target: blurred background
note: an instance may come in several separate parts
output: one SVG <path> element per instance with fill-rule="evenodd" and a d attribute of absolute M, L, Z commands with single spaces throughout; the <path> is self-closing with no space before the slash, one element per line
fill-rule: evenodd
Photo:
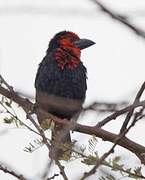
<path fill-rule="evenodd" d="M 82 38 L 88 38 L 96 42 L 96 45 L 83 51 L 81 58 L 88 71 L 88 88 L 85 106 L 95 101 L 112 102 L 117 102 L 128 101 L 132 102 L 137 91 L 145 79 L 145 37 L 138 35 L 122 23 L 112 18 L 101 10 L 100 6 L 95 2 L 100 2 L 116 14 L 122 15 L 128 22 L 141 31 L 145 31 L 145 1 L 131 0 L 102 0 L 98 1 L 88 0 L 52 0 L 6 0 L 4 1 L 0 0 L 0 72 L 9 84 L 13 86 L 15 90 L 33 97 L 35 96 L 34 81 L 38 65 L 44 57 L 50 39 L 58 32 L 64 30 L 69 30 L 75 32 Z M 17 128 L 12 131 L 9 131 L 7 137 L 1 136 L 0 147 L 1 145 L 0 159 L 9 163 L 18 170 L 23 172 L 33 179 L 39 174 L 38 169 L 40 170 L 43 163 L 46 157 L 45 153 L 37 152 L 33 154 L 25 154 L 23 151 L 24 144 L 29 142 L 33 137 L 32 133 L 22 129 L 16 136 Z M 137 135 L 133 136 L 133 132 L 129 135 L 135 140 L 142 143 L 141 137 L 145 136 L 140 128 L 145 129 L 145 124 L 141 122 L 136 128 Z M 13 179 L 0 172 L 0 177 L 8 179 Z M 93 116 L 87 114 L 85 124 L 89 123 L 89 118 Z M 117 122 L 112 130 L 112 126 L 108 126 L 109 129 L 114 131 L 118 126 Z M 0 131 L 3 131 L 5 127 L 1 124 Z M 100 115 L 93 120 L 100 120 Z M 81 139 L 80 134 L 78 139 Z M 9 143 L 11 140 L 12 144 Z M 74 179 L 72 175 L 72 180 Z"/>

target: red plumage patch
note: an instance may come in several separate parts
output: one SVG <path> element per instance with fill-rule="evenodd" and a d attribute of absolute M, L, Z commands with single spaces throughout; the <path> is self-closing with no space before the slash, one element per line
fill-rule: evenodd
<path fill-rule="evenodd" d="M 59 67 L 63 70 L 65 66 L 72 70 L 77 67 L 78 64 L 80 60 L 80 49 L 75 47 L 69 40 L 70 39 L 61 39 L 60 42 L 60 48 L 57 49 L 55 53 L 55 58 Z"/>

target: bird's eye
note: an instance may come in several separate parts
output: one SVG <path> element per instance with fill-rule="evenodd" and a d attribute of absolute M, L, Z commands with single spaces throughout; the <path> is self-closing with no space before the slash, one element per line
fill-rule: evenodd
<path fill-rule="evenodd" d="M 74 40 L 74 38 L 70 37 L 69 39 L 72 43 Z"/>
<path fill-rule="evenodd" d="M 71 38 L 70 36 L 69 41 L 72 42 L 76 41 L 76 39 L 72 37 Z"/>

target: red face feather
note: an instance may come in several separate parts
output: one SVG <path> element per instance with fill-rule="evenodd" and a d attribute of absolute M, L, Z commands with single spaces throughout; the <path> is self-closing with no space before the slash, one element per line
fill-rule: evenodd
<path fill-rule="evenodd" d="M 75 33 L 67 32 L 65 35 L 61 36 L 59 42 L 60 48 L 57 48 L 56 52 L 55 53 L 55 58 L 59 67 L 63 70 L 66 67 L 73 70 L 75 68 L 76 68 L 80 60 L 80 53 L 81 53 L 79 48 L 78 48 L 73 45 L 73 41 L 78 40 L 79 40 L 79 38 Z"/>

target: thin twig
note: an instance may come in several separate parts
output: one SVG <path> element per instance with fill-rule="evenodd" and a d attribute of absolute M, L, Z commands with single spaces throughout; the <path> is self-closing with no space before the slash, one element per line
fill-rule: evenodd
<path fill-rule="evenodd" d="M 122 24 L 127 27 L 131 30 L 137 35 L 143 38 L 144 40 L 145 38 L 145 31 L 144 31 L 135 25 L 130 22 L 129 20 L 130 19 L 125 16 L 117 13 L 112 10 L 105 5 L 101 2 L 98 0 L 91 0 L 91 1 L 99 6 L 102 11 L 103 12 L 105 13 L 112 18 L 116 20 Z"/>
<path fill-rule="evenodd" d="M 45 145 L 47 146 L 48 150 L 49 150 L 51 146 L 48 142 L 48 139 L 47 139 L 43 130 L 35 121 L 32 117 L 30 113 L 29 112 L 25 112 L 27 113 L 27 117 L 33 124 L 36 128 L 40 134 L 42 138 Z"/>
<path fill-rule="evenodd" d="M 120 134 L 121 133 L 126 129 L 129 122 L 133 114 L 134 110 L 133 108 L 131 111 L 129 111 L 122 126 L 120 130 Z M 134 104 L 138 103 L 141 97 L 141 96 L 145 89 L 145 82 L 144 82 L 138 92 L 133 103 Z"/>
<path fill-rule="evenodd" d="M 26 178 L 22 175 L 20 175 L 13 171 L 8 169 L 9 168 L 2 166 L 4 165 L 0 165 L 0 170 L 2 170 L 2 171 L 11 175 L 15 177 L 20 180 L 26 180 Z"/>
<path fill-rule="evenodd" d="M 122 115 L 130 111 L 135 108 L 143 106 L 145 106 L 145 100 L 138 102 L 134 104 L 132 104 L 126 107 L 121 109 L 122 110 L 119 110 L 112 114 L 108 116 L 104 119 L 98 122 L 96 126 L 96 128 L 100 128 L 104 126 L 106 124 L 112 120 L 114 120 L 121 115 Z"/>
<path fill-rule="evenodd" d="M 13 117 L 17 119 L 21 124 L 31 131 L 40 136 L 41 136 L 40 133 L 39 133 L 33 129 L 31 128 L 26 124 L 18 118 L 19 117 L 13 114 L 13 113 L 8 110 L 8 108 L 3 105 L 1 101 L 0 104 L 6 111 L 8 113 Z"/>
<path fill-rule="evenodd" d="M 64 180 L 68 180 L 68 178 L 64 170 L 64 166 L 61 165 L 60 161 L 57 160 L 55 161 L 60 170 L 60 174 L 61 174 Z"/>
<path fill-rule="evenodd" d="M 9 85 L 2 76 L 0 73 L 0 84 L 4 84 L 10 91 L 13 91 L 13 87 L 11 86 L 9 86 Z"/>
<path fill-rule="evenodd" d="M 122 107 L 127 105 L 128 104 L 130 103 L 126 102 L 122 102 L 114 103 L 100 102 L 96 101 L 98 102 L 95 102 L 91 104 L 86 107 L 83 108 L 82 111 L 95 110 L 93 111 L 104 112 L 102 113 L 107 112 L 113 112 L 118 110 Z"/>
<path fill-rule="evenodd" d="M 119 166 L 115 166 L 115 167 L 105 160 L 106 161 L 102 161 L 101 165 L 103 165 L 112 169 L 114 169 L 125 173 L 129 176 L 133 176 L 139 178 L 145 179 L 145 176 L 136 174 L 133 172 L 131 172 L 126 169 L 126 170 L 122 168 L 124 167 Z M 72 149 L 72 153 L 73 152 L 79 155 L 80 157 L 88 159 L 91 157 L 89 156 L 88 156 L 83 153 L 76 150 Z M 98 158 L 96 157 L 97 162 L 98 160 Z"/>
<path fill-rule="evenodd" d="M 56 179 L 54 178 L 59 176 L 59 174 L 55 174 L 51 177 L 47 178 L 47 180 L 49 180 Z"/>

